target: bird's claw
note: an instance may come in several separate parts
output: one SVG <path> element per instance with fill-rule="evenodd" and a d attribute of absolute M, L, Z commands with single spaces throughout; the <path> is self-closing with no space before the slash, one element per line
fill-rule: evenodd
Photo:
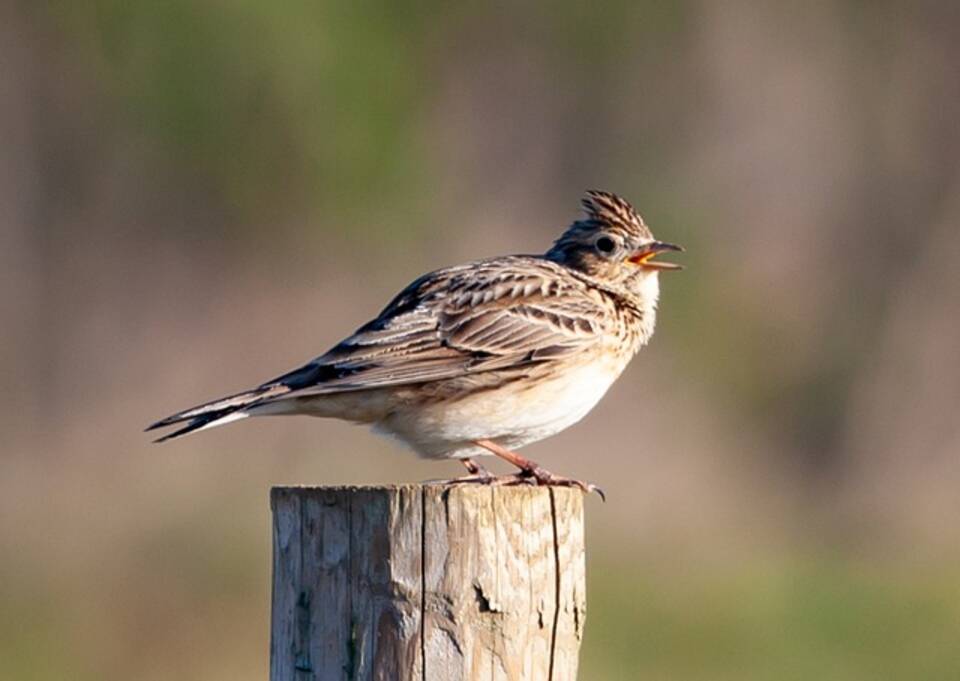
<path fill-rule="evenodd" d="M 573 487 L 579 489 L 586 494 L 596 492 L 604 503 L 606 500 L 605 492 L 597 485 L 576 479 L 557 476 L 538 466 L 533 468 L 521 470 L 515 477 L 529 484 L 548 486 Z"/>
<path fill-rule="evenodd" d="M 597 485 L 579 480 L 555 475 L 544 469 L 538 467 L 530 469 L 524 469 L 513 475 L 496 476 L 485 470 L 481 473 L 467 475 L 459 477 L 437 481 L 441 484 L 448 485 L 456 485 L 473 484 L 497 486 L 517 486 L 521 485 L 540 486 L 552 486 L 577 488 L 586 494 L 597 493 L 605 503 L 606 499 L 604 491 Z"/>
<path fill-rule="evenodd" d="M 486 485 L 496 484 L 499 478 L 485 470 L 474 474 L 470 474 L 454 478 L 431 481 L 439 484 L 446 485 L 477 484 Z"/>

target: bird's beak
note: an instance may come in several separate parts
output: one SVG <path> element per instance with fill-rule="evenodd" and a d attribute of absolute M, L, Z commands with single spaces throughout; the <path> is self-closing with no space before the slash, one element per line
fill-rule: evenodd
<path fill-rule="evenodd" d="M 680 246 L 664 242 L 655 241 L 646 244 L 641 247 L 628 258 L 630 262 L 642 267 L 649 269 L 660 270 L 677 270 L 682 269 L 682 265 L 666 262 L 653 261 L 653 258 L 659 253 L 666 251 L 684 252 L 684 249 Z"/>

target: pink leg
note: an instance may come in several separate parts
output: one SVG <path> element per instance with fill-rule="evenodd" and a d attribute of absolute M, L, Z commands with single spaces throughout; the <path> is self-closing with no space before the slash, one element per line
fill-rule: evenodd
<path fill-rule="evenodd" d="M 515 477 L 516 482 L 532 482 L 538 485 L 553 485 L 579 488 L 586 493 L 597 492 L 605 502 L 605 494 L 600 488 L 593 484 L 574 479 L 557 476 L 544 469 L 537 463 L 489 440 L 477 440 L 475 443 L 519 468 L 520 472 Z"/>

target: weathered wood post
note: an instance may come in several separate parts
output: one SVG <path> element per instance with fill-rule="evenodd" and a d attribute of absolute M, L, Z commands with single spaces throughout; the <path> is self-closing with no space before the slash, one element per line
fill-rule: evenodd
<path fill-rule="evenodd" d="M 461 680 L 558 681 L 575 679 L 585 616 L 585 569 L 582 492 L 568 489 L 527 487 L 442 486 L 429 484 L 358 488 L 275 487 L 272 492 L 274 562 L 271 643 L 271 681 L 331 680 L 436 681 Z"/>

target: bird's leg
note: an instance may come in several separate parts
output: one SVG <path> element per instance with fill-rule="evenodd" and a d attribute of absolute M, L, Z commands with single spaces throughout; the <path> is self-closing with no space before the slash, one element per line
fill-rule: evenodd
<path fill-rule="evenodd" d="M 593 484 L 574 479 L 557 476 L 544 469 L 537 463 L 490 440 L 475 440 L 475 444 L 486 449 L 520 469 L 518 474 L 513 477 L 512 484 L 531 482 L 538 485 L 575 487 L 586 493 L 595 492 L 605 501 L 605 494 L 600 488 Z"/>
<path fill-rule="evenodd" d="M 460 460 L 467 470 L 469 474 L 476 476 L 487 477 L 493 477 L 489 471 L 481 465 L 470 458 L 464 458 Z"/>

